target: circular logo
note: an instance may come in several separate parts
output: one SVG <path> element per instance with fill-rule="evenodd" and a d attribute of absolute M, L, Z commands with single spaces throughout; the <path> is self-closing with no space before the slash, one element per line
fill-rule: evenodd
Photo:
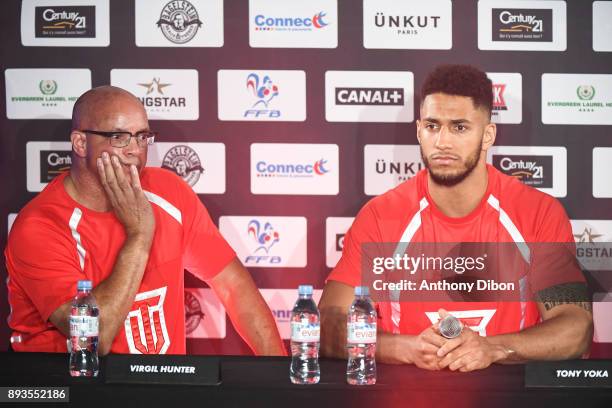
<path fill-rule="evenodd" d="M 595 94 L 595 89 L 593 86 L 589 85 L 582 85 L 577 87 L 577 93 L 578 97 L 582 100 L 592 100 Z"/>
<path fill-rule="evenodd" d="M 186 334 L 189 334 L 196 330 L 196 329 L 205 316 L 203 312 L 199 300 L 191 293 L 185 290 L 184 294 L 185 316 L 185 322 Z"/>
<path fill-rule="evenodd" d="M 176 44 L 183 44 L 189 42 L 196 34 L 202 23 L 199 19 L 197 11 L 193 5 L 187 1 L 171 1 L 165 5 L 161 12 L 157 25 L 161 30 L 164 36 L 170 41 Z"/>
<path fill-rule="evenodd" d="M 41 80 L 39 83 L 39 88 L 42 94 L 46 95 L 50 95 L 54 94 L 57 90 L 57 82 L 54 80 Z"/>
<path fill-rule="evenodd" d="M 176 145 L 166 153 L 163 159 L 161 167 L 173 171 L 192 187 L 197 183 L 204 170 L 201 165 L 200 158 L 194 150 L 188 146 L 184 145 Z"/>

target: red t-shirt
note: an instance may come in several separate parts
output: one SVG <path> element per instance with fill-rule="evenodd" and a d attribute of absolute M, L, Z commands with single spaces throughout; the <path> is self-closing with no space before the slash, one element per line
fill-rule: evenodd
<path fill-rule="evenodd" d="M 124 228 L 112 212 L 98 212 L 87 209 L 72 199 L 66 192 L 63 182 L 68 172 L 57 177 L 36 197 L 23 208 L 13 225 L 5 252 L 8 272 L 8 298 L 11 310 L 8 320 L 14 336 L 21 336 L 21 341 L 13 344 L 15 351 L 67 352 L 66 337 L 47 320 L 52 312 L 75 296 L 77 281 L 85 279 L 93 281 L 94 288 L 111 275 L 117 255 L 125 240 Z M 213 278 L 235 257 L 235 253 L 220 234 L 199 198 L 184 181 L 169 171 L 155 168 L 145 168 L 141 174 L 141 185 L 152 205 L 156 224 L 154 239 L 145 271 L 131 310 L 113 342 L 110 352 L 117 353 L 168 354 L 184 354 L 186 350 L 184 306 L 184 268 L 202 280 Z"/>
<path fill-rule="evenodd" d="M 328 278 L 353 286 L 361 285 L 361 267 L 362 243 L 392 243 L 405 242 L 409 243 L 514 242 L 540 243 L 547 242 L 574 243 L 570 222 L 561 204 L 551 196 L 529 187 L 512 177 L 503 174 L 487 164 L 488 178 L 487 190 L 478 206 L 466 217 L 452 218 L 445 215 L 437 208 L 428 191 L 427 170 L 420 171 L 416 176 L 393 189 L 373 199 L 362 208 L 345 237 L 343 254 L 339 262 Z M 405 334 L 418 334 L 439 319 L 437 311 L 443 307 L 482 335 L 492 335 L 517 331 L 537 323 L 540 317 L 535 302 L 390 302 L 378 303 L 379 323 L 384 331 Z M 580 276 L 565 277 L 570 281 L 581 280 Z M 560 283 L 557 276 L 548 282 Z"/>

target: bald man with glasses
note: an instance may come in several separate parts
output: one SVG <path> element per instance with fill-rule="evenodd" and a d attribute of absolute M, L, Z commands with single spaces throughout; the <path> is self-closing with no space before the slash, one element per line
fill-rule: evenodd
<path fill-rule="evenodd" d="M 156 133 L 150 130 L 145 109 L 137 98 L 125 90 L 110 85 L 89 90 L 76 101 L 73 111 L 71 139 L 72 161 L 70 170 L 58 176 L 20 212 L 12 228 L 5 253 L 8 272 L 8 298 L 11 308 L 9 324 L 13 332 L 11 340 L 14 351 L 67 352 L 66 339 L 69 335 L 68 315 L 78 280 L 92 280 L 100 312 L 99 353 L 186 354 L 184 298 L 184 269 L 208 284 L 222 302 L 234 326 L 256 355 L 286 355 L 285 350 L 271 313 L 248 272 L 236 258 L 236 254 L 220 234 L 199 198 L 181 178 L 168 170 L 146 167 L 147 147 L 155 141 Z"/>

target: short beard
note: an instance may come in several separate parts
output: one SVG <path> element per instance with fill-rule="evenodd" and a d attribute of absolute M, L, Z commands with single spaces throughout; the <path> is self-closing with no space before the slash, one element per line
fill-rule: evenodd
<path fill-rule="evenodd" d="M 476 167 L 482 153 L 481 148 L 481 143 L 479 143 L 477 148 L 465 160 L 464 165 L 464 169 L 454 174 L 438 174 L 434 171 L 433 171 L 427 158 L 423 153 L 422 146 L 420 150 L 421 157 L 432 179 L 436 184 L 447 187 L 453 187 L 465 180 L 473 171 Z"/>

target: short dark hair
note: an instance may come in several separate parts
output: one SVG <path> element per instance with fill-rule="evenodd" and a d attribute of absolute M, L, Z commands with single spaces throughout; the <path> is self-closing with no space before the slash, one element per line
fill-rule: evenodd
<path fill-rule="evenodd" d="M 427 77 L 421 89 L 421 105 L 427 96 L 436 93 L 442 93 L 450 95 L 470 97 L 473 103 L 476 108 L 484 108 L 490 116 L 492 109 L 493 96 L 492 93 L 492 81 L 487 77 L 486 73 L 471 65 L 464 65 L 455 64 L 451 65 L 441 65 L 436 67 Z"/>

